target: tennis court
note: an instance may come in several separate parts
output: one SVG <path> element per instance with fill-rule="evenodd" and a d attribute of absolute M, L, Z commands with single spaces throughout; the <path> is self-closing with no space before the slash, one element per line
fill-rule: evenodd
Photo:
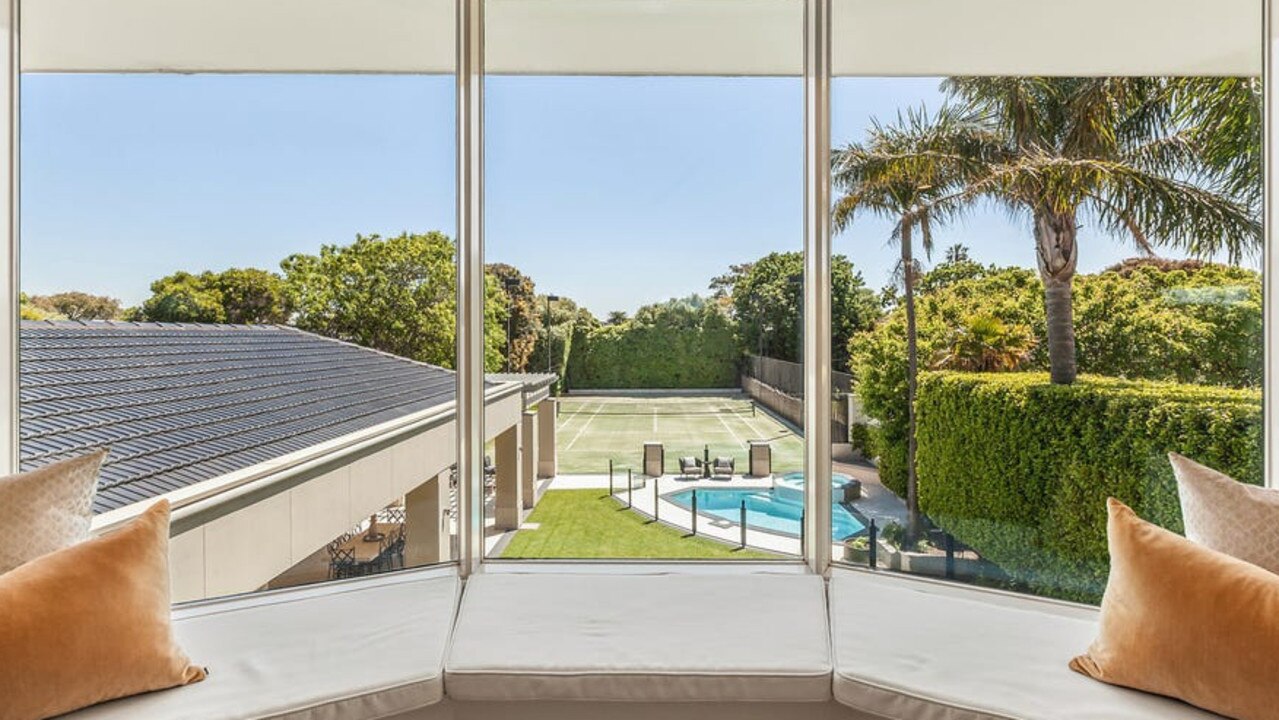
<path fill-rule="evenodd" d="M 609 459 L 621 470 L 629 466 L 639 473 L 643 442 L 656 441 L 664 443 L 667 473 L 678 473 L 678 458 L 683 456 L 703 457 L 703 446 L 709 446 L 710 456 L 733 456 L 738 474 L 747 472 L 747 440 L 768 440 L 772 442 L 773 472 L 780 473 L 803 469 L 803 440 L 744 395 L 658 396 L 638 394 L 634 396 L 606 396 L 574 395 L 561 397 L 557 434 L 559 475 L 607 473 Z"/>

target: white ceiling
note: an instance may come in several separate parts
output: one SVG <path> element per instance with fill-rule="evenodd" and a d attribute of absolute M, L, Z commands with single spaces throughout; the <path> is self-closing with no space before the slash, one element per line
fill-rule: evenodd
<path fill-rule="evenodd" d="M 833 67 L 837 75 L 1058 74 L 1260 74 L 1262 65 L 1262 0 L 833 0 Z M 22 7 L 22 67 L 31 72 L 243 72 L 449 73 L 454 64 L 454 0 L 26 0 Z M 800 75 L 802 68 L 802 0 L 487 0 L 487 66 L 489 72 L 535 74 Z"/>

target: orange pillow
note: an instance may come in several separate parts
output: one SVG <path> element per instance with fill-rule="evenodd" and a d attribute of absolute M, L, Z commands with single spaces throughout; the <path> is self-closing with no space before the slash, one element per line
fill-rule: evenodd
<path fill-rule="evenodd" d="M 168 560 L 169 502 L 161 501 L 118 531 L 46 555 L 26 563 L 0 577 L 0 720 L 24 720 L 48 717 L 107 700 L 203 680 L 206 671 L 192 664 L 175 644 L 170 625 L 170 592 Z"/>
<path fill-rule="evenodd" d="M 1178 698 L 1207 710 L 1242 720 L 1273 720 L 1279 707 L 1279 686 L 1273 666 L 1279 654 L 1279 575 L 1197 544 L 1143 520 L 1129 508 L 1113 498 L 1108 500 L 1109 579 L 1102 603 L 1099 635 L 1086 654 L 1071 661 L 1070 668 L 1101 681 Z"/>

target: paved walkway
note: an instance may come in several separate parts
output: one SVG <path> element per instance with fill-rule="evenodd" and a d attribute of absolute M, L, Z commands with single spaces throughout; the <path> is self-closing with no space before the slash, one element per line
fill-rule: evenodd
<path fill-rule="evenodd" d="M 894 523 L 905 526 L 908 521 L 907 507 L 903 499 L 898 496 L 882 484 L 877 469 L 867 461 L 847 460 L 842 462 L 838 461 L 833 464 L 834 472 L 846 474 L 862 482 L 862 497 L 852 505 L 860 515 L 867 520 L 873 519 L 881 530 L 888 525 Z"/>

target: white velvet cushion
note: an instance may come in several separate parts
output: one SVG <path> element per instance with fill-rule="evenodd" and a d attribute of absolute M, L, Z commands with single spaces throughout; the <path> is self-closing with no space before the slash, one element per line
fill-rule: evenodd
<path fill-rule="evenodd" d="M 4 512 L 4 522 L 0 524 L 0 573 L 4 573 L 30 560 L 88 539 L 99 467 L 106 456 L 106 450 L 92 453 L 49 464 L 30 471 L 0 478 L 0 506 Z"/>
<path fill-rule="evenodd" d="M 180 645 L 209 668 L 209 677 L 202 683 L 99 705 L 67 716 L 68 720 L 243 720 L 267 718 L 298 720 L 380 719 L 431 705 L 443 699 L 442 667 L 461 583 L 455 576 L 436 577 L 425 573 L 399 573 L 389 577 L 206 602 L 174 610 L 174 626 Z"/>
<path fill-rule="evenodd" d="M 814 575 L 758 574 L 575 575 L 571 574 L 478 574 L 468 580 L 445 669 L 448 694 L 453 700 L 748 701 L 823 701 L 830 698 L 830 660 L 822 578 Z"/>
<path fill-rule="evenodd" d="M 842 704 L 884 717 L 906 720 L 1206 720 L 1220 717 L 1174 700 L 1095 682 L 1068 669 L 1069 660 L 1087 648 L 1097 632 L 1096 610 L 989 593 L 972 589 L 848 571 L 834 572 L 829 593 L 834 662 L 834 695 Z"/>
<path fill-rule="evenodd" d="M 1261 567 L 1279 574 L 1279 491 L 1241 483 L 1226 475 L 1175 453 L 1169 454 L 1177 481 L 1186 537 L 1196 543 Z"/>

